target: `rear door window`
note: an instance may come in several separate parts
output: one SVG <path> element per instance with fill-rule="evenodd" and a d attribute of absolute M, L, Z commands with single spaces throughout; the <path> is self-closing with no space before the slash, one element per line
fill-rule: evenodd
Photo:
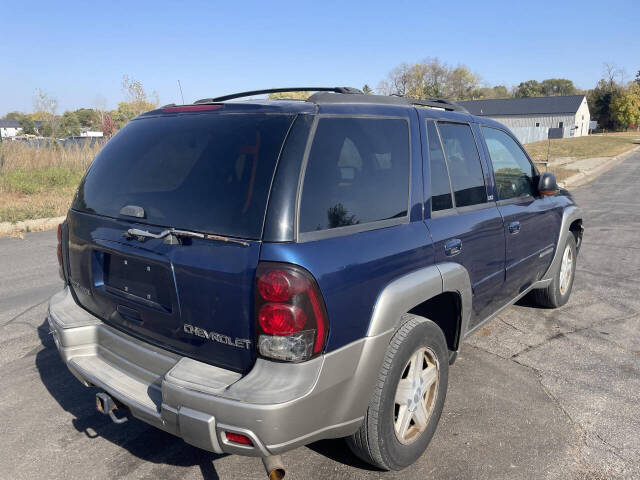
<path fill-rule="evenodd" d="M 461 207 L 479 204 L 487 202 L 487 196 L 485 183 L 479 155 L 473 134 L 469 125 L 463 124 L 438 122 L 438 127 L 448 166 L 454 193 L 455 207 Z"/>
<path fill-rule="evenodd" d="M 428 147 L 430 170 L 431 202 L 431 211 L 438 211 L 452 208 L 453 204 L 451 190 L 451 185 L 443 150 L 434 121 L 428 121 L 427 125 Z"/>
<path fill-rule="evenodd" d="M 533 179 L 536 174 L 535 169 L 520 147 L 508 134 L 495 128 L 483 127 L 482 129 L 493 167 L 495 180 L 500 200 L 534 195 L 535 191 Z"/>
<path fill-rule="evenodd" d="M 261 237 L 268 193 L 278 156 L 293 116 L 277 114 L 215 114 L 170 115 L 138 119 L 131 122 L 109 141 L 96 158 L 81 185 L 73 205 L 74 209 L 111 217 L 118 217 L 154 225 L 254 239 Z M 144 218 L 134 218 L 121 215 L 120 210 L 129 204 L 144 208 Z"/>
<path fill-rule="evenodd" d="M 404 217 L 408 211 L 409 177 L 409 136 L 408 123 L 405 119 L 381 118 L 322 117 L 318 121 L 316 132 L 309 155 L 303 184 L 299 220 L 299 232 L 311 232 Z"/>

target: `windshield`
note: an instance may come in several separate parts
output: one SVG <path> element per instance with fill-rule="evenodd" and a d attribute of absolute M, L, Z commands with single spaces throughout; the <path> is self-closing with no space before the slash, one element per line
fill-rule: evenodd
<path fill-rule="evenodd" d="M 269 189 L 280 150 L 293 116 L 280 114 L 230 114 L 216 113 L 152 117 L 132 121 L 110 140 L 95 159 L 80 187 L 72 208 L 90 213 L 133 220 L 137 222 L 251 239 L 259 239 L 261 235 Z M 124 206 L 142 207 L 144 218 L 125 216 L 120 213 Z"/>

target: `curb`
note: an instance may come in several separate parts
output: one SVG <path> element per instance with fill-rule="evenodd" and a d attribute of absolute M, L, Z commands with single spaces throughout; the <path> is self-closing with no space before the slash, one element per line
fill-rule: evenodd
<path fill-rule="evenodd" d="M 23 237 L 24 232 L 36 232 L 50 230 L 57 228 L 57 226 L 65 220 L 66 216 L 57 217 L 40 219 L 26 220 L 14 223 L 10 222 L 0 222 L 0 237 L 6 236 Z"/>
<path fill-rule="evenodd" d="M 559 186 L 563 188 L 572 187 L 576 187 L 584 185 L 595 179 L 600 175 L 617 165 L 636 152 L 640 151 L 640 146 L 637 146 L 623 153 L 613 157 L 611 157 L 600 165 L 590 170 L 579 171 L 575 174 L 563 181 L 558 183 Z"/>

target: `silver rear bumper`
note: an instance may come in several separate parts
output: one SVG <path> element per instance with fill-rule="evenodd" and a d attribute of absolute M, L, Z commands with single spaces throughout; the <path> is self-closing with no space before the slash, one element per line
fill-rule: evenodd
<path fill-rule="evenodd" d="M 279 363 L 260 359 L 246 376 L 172 353 L 137 339 L 107 325 L 77 305 L 67 288 L 50 299 L 48 319 L 56 345 L 69 369 L 84 384 L 99 387 L 128 407 L 134 417 L 182 438 L 189 443 L 209 451 L 254 456 L 274 455 L 320 439 L 346 436 L 357 430 L 364 416 L 391 333 L 387 332 L 360 340 L 335 351 L 300 364 Z M 241 433 L 252 439 L 252 447 L 227 441 L 224 431 Z"/>

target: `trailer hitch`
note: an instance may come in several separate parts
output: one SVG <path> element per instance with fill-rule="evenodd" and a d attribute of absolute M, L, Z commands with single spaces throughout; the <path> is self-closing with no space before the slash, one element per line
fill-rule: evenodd
<path fill-rule="evenodd" d="M 118 405 L 114 399 L 105 392 L 100 392 L 96 394 L 96 406 L 98 411 L 104 415 L 108 415 L 114 423 L 119 424 L 125 423 L 129 419 L 125 416 L 120 418 L 115 415 L 114 410 L 118 409 Z"/>

